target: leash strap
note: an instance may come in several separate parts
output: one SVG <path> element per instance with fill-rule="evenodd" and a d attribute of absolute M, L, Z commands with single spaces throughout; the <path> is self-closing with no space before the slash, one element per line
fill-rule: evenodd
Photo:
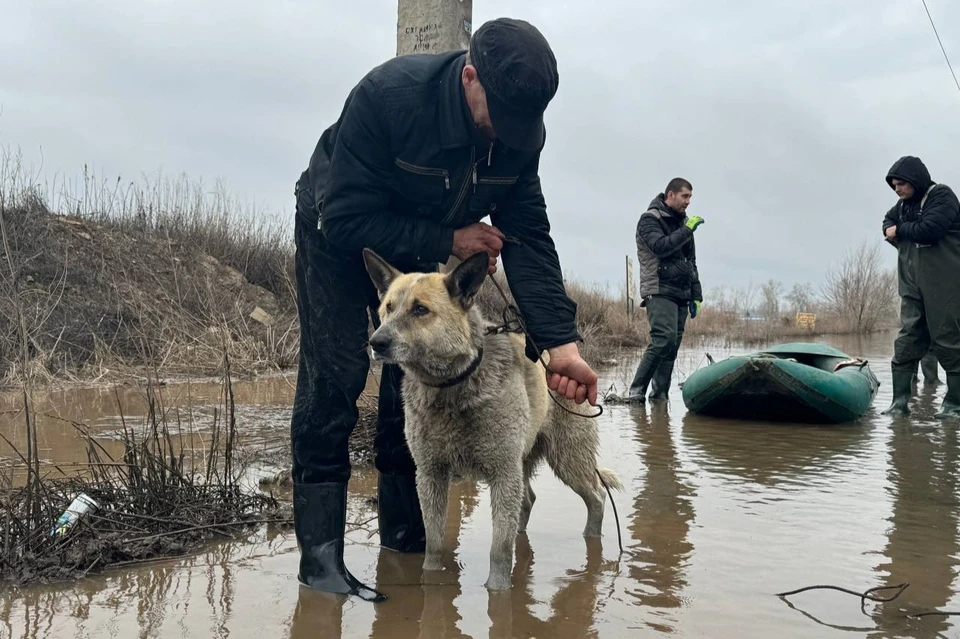
<path fill-rule="evenodd" d="M 540 361 L 547 373 L 554 374 L 542 357 L 542 353 L 535 341 L 527 330 L 521 314 L 518 308 L 510 302 L 502 288 L 495 278 L 489 277 L 504 302 L 505 306 L 503 313 L 503 324 L 487 329 L 486 334 L 497 334 L 507 332 L 523 333 L 530 341 Z M 598 413 L 588 415 L 570 410 L 559 401 L 553 393 L 547 393 L 551 398 L 561 409 L 570 414 L 592 419 L 600 417 L 604 411 L 602 404 L 597 403 Z M 509 237 L 505 240 L 518 245 L 522 244 L 519 239 Z"/>

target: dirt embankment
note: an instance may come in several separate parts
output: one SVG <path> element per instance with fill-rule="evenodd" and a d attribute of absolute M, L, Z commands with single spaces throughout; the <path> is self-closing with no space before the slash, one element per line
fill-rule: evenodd
<path fill-rule="evenodd" d="M 0 375 L 9 385 L 24 376 L 24 358 L 37 382 L 52 379 L 104 379 L 151 370 L 167 375 L 205 375 L 217 372 L 225 351 L 230 354 L 235 371 L 241 374 L 288 368 L 295 363 L 298 336 L 294 292 L 285 276 L 292 267 L 284 255 L 272 255 L 274 276 L 261 284 L 253 282 L 237 267 L 249 262 L 251 247 L 238 244 L 216 256 L 206 249 L 211 239 L 182 227 L 132 223 L 130 219 L 112 221 L 53 214 L 38 200 L 3 210 L 5 240 L 0 272 Z M 26 333 L 26 359 L 21 346 Z"/>
<path fill-rule="evenodd" d="M 56 380 L 112 380 L 129 375 L 196 376 L 218 374 L 225 350 L 230 356 L 234 372 L 241 375 L 296 368 L 299 338 L 294 279 L 292 238 L 281 228 L 257 229 L 231 219 L 229 212 L 128 210 L 113 215 L 94 213 L 75 215 L 54 213 L 39 198 L 21 197 L 2 211 L 6 240 L 0 265 L 0 377 L 9 388 L 31 372 L 34 383 Z M 588 361 L 598 362 L 610 348 L 639 346 L 646 340 L 643 322 L 629 322 L 618 303 L 601 290 L 570 282 L 570 293 L 579 303 L 578 325 L 586 342 L 581 346 Z M 505 303 L 489 284 L 481 290 L 480 301 L 489 318 L 500 318 Z M 509 298 L 509 287 L 500 271 L 496 274 Z"/>

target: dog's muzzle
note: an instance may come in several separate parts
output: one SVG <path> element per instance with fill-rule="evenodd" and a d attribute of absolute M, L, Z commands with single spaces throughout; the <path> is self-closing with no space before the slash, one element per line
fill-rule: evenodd
<path fill-rule="evenodd" d="M 393 345 L 393 340 L 388 336 L 376 330 L 369 342 L 375 359 L 378 360 L 385 360 L 389 359 L 389 355 L 391 348 Z"/>

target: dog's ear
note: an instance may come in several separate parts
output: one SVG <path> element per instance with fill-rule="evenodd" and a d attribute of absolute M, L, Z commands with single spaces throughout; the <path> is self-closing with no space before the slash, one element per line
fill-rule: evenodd
<path fill-rule="evenodd" d="M 385 294 L 391 284 L 401 273 L 372 250 L 368 248 L 363 248 L 363 257 L 366 268 L 375 286 L 381 295 Z"/>
<path fill-rule="evenodd" d="M 446 286 L 451 297 L 458 300 L 464 308 L 469 308 L 473 301 L 488 272 L 489 264 L 489 257 L 487 253 L 482 251 L 475 254 L 457 266 L 451 273 L 446 276 Z"/>

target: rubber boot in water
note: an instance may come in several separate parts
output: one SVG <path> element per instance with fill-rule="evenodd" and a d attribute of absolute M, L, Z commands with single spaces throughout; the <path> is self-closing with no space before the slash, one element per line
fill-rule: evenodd
<path fill-rule="evenodd" d="M 930 352 L 920 360 L 920 368 L 922 372 L 924 383 L 928 385 L 936 385 L 940 383 L 938 372 L 938 362 L 935 355 L 931 352 Z"/>
<path fill-rule="evenodd" d="M 913 371 L 893 370 L 892 375 L 893 400 L 889 408 L 881 414 L 904 415 L 909 414 L 909 403 L 912 393 L 914 375 Z"/>
<path fill-rule="evenodd" d="M 402 553 L 421 553 L 425 551 L 425 529 L 414 476 L 391 475 L 380 473 L 378 484 L 378 515 L 381 546 Z"/>
<path fill-rule="evenodd" d="M 649 397 L 650 401 L 666 401 L 668 398 L 668 392 L 671 384 L 671 380 L 675 362 L 675 360 L 662 360 L 659 364 L 652 378 L 650 387 L 651 391 Z"/>
<path fill-rule="evenodd" d="M 938 419 L 948 419 L 955 420 L 960 419 L 960 373 L 947 373 L 947 389 L 940 410 L 935 416 Z"/>
<path fill-rule="evenodd" d="M 647 388 L 655 371 L 655 366 L 652 357 L 648 356 L 648 352 L 645 352 L 637 369 L 633 380 L 630 386 L 627 398 L 630 402 L 644 403 L 646 399 Z"/>
<path fill-rule="evenodd" d="M 313 589 L 340 594 L 353 595 L 370 602 L 385 601 L 385 596 L 359 582 L 346 568 L 343 561 L 347 487 L 346 483 L 326 483 L 306 484 L 294 483 L 294 516 L 295 532 L 301 557 L 298 578 L 301 584 Z"/>

